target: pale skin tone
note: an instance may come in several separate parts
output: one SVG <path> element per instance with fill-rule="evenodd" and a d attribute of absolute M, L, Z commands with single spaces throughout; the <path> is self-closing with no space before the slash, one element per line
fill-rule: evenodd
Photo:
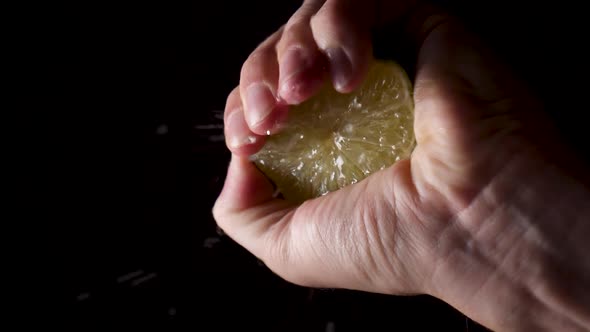
<path fill-rule="evenodd" d="M 453 18 L 434 7 L 412 1 L 381 1 L 379 9 L 373 0 L 309 0 L 303 5 L 281 29 L 260 44 L 243 65 L 239 86 L 228 96 L 225 113 L 226 141 L 232 157 L 223 190 L 213 208 L 214 217 L 222 229 L 284 279 L 303 286 L 352 289 L 387 294 L 429 294 L 441 299 L 490 329 L 501 331 L 590 331 L 590 192 L 586 181 L 580 179 L 576 162 L 543 115 L 543 107 L 521 82 L 505 68 L 481 42 Z M 311 98 L 325 79 L 330 80 L 339 92 L 349 93 L 362 81 L 371 52 L 369 29 L 384 21 L 404 22 L 404 31 L 413 42 L 417 55 L 414 81 L 416 147 L 410 158 L 372 175 L 365 180 L 297 206 L 273 197 L 273 186 L 247 159 L 263 146 L 266 132 L 278 132 L 290 106 Z"/>

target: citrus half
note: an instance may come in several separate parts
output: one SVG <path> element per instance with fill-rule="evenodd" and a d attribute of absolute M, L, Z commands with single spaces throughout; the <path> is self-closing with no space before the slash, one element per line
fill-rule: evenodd
<path fill-rule="evenodd" d="M 413 114 L 414 108 L 411 83 L 404 69 L 394 61 L 373 60 L 362 84 L 352 92 L 347 94 L 338 93 L 328 82 L 319 93 L 300 105 L 290 107 L 287 121 L 279 133 L 269 136 L 263 148 L 250 158 L 255 164 L 275 185 L 285 199 L 298 202 L 317 197 L 362 180 L 374 172 L 392 165 L 397 161 L 408 157 L 415 146 L 415 139 L 413 129 Z"/>

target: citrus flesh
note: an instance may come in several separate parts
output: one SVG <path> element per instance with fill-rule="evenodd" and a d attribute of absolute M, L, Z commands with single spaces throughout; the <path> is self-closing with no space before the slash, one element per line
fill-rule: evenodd
<path fill-rule="evenodd" d="M 393 61 L 373 60 L 362 84 L 352 92 L 347 94 L 337 93 L 330 84 L 326 84 L 320 92 L 302 104 L 290 107 L 287 121 L 279 133 L 269 136 L 263 148 L 251 157 L 256 166 L 275 184 L 278 192 L 287 200 L 299 202 L 326 194 L 362 180 L 372 173 L 390 166 L 397 161 L 408 158 L 415 145 L 413 126 L 414 107 L 410 80 L 403 68 Z"/>

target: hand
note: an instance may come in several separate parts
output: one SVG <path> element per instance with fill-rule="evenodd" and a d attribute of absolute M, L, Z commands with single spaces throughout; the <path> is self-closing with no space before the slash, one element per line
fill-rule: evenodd
<path fill-rule="evenodd" d="M 226 140 L 232 156 L 225 185 L 212 211 L 220 227 L 231 237 L 266 263 L 274 272 L 293 283 L 314 287 L 343 288 L 390 294 L 430 294 L 442 299 L 482 324 L 496 330 L 529 330 L 552 329 L 574 331 L 590 329 L 590 240 L 589 189 L 572 178 L 559 166 L 561 146 L 535 97 L 490 52 L 456 20 L 433 6 L 409 1 L 382 1 L 379 9 L 376 1 L 308 0 L 283 27 L 260 45 L 243 65 L 239 86 L 227 98 L 225 116 Z M 404 30 L 413 42 L 417 55 L 414 82 L 416 147 L 409 160 L 402 161 L 355 184 L 297 206 L 273 197 L 272 185 L 246 158 L 263 147 L 266 132 L 276 132 L 291 106 L 310 98 L 328 76 L 337 90 L 349 93 L 362 81 L 371 55 L 370 30 L 380 20 L 406 21 Z M 379 18 L 375 13 L 393 13 Z"/>

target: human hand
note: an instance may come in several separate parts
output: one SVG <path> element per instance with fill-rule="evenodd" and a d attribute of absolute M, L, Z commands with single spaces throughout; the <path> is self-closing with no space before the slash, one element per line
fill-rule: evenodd
<path fill-rule="evenodd" d="M 377 9 L 376 1 L 307 0 L 286 25 L 261 44 L 244 64 L 239 85 L 228 97 L 225 114 L 225 137 L 232 156 L 225 185 L 214 207 L 214 218 L 227 234 L 266 263 L 269 268 L 285 279 L 304 286 L 342 288 L 390 294 L 430 294 L 446 301 L 489 328 L 501 330 L 590 330 L 590 262 L 589 258 L 590 216 L 588 189 L 570 177 L 554 163 L 561 148 L 539 104 L 519 81 L 495 59 L 492 53 L 454 19 L 431 5 L 406 1 L 382 1 L 383 8 Z M 263 147 L 266 131 L 276 132 L 288 112 L 288 105 L 300 103 L 314 94 L 328 75 L 339 92 L 350 92 L 362 81 L 371 55 L 370 30 L 379 18 L 374 13 L 394 13 L 384 19 L 403 21 L 417 54 L 414 83 L 416 147 L 409 160 L 402 161 L 355 184 L 296 206 L 273 197 L 273 188 L 266 178 L 246 158 Z"/>

